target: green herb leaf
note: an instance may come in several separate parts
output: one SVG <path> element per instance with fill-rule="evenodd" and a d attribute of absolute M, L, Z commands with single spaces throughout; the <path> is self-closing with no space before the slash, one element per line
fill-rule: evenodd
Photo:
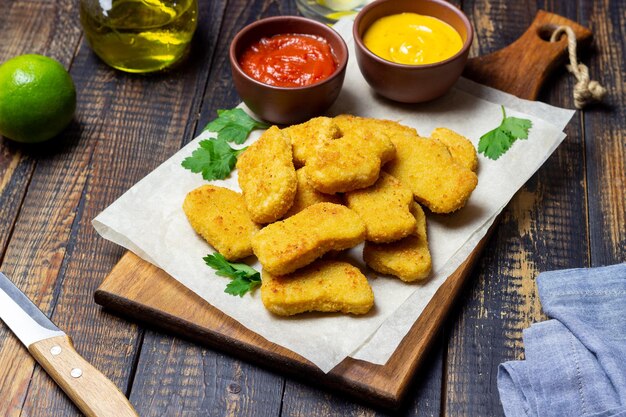
<path fill-rule="evenodd" d="M 243 297 L 246 293 L 251 291 L 255 288 L 261 284 L 261 280 L 252 280 L 248 278 L 236 278 L 231 281 L 227 285 L 224 292 L 231 295 L 237 295 Z"/>
<path fill-rule="evenodd" d="M 236 150 L 232 148 L 222 139 L 211 139 L 209 140 L 203 140 L 199 142 L 200 147 L 194 151 L 191 156 L 186 158 L 181 165 L 195 173 L 201 173 L 205 180 L 213 180 L 226 178 L 234 168 L 238 157 L 245 149 Z"/>
<path fill-rule="evenodd" d="M 483 154 L 490 159 L 496 160 L 509 149 L 513 142 L 512 138 L 505 132 L 499 128 L 496 128 L 481 137 L 478 146 L 478 152 Z"/>
<path fill-rule="evenodd" d="M 271 127 L 252 118 L 240 108 L 233 108 L 235 109 L 225 110 L 221 109 L 217 111 L 219 117 L 206 125 L 203 131 L 217 132 L 217 138 L 238 144 L 243 144 L 253 129 L 265 129 Z"/>
<path fill-rule="evenodd" d="M 219 253 L 205 256 L 203 259 L 208 266 L 216 270 L 217 275 L 233 279 L 226 287 L 224 292 L 233 295 L 237 295 L 241 297 L 261 284 L 261 280 L 260 273 L 244 263 L 232 263 L 228 261 Z"/>
<path fill-rule="evenodd" d="M 501 128 L 509 133 L 509 135 L 515 138 L 520 139 L 528 139 L 528 130 L 532 127 L 532 123 L 530 120 L 513 117 L 505 117 L 501 125 Z"/>
<path fill-rule="evenodd" d="M 480 137 L 478 148 L 478 152 L 483 154 L 490 159 L 496 160 L 502 155 L 509 150 L 513 143 L 519 139 L 527 139 L 529 130 L 532 126 L 531 120 L 512 117 L 507 117 L 505 111 L 504 106 L 502 106 L 503 120 L 499 126 Z"/>

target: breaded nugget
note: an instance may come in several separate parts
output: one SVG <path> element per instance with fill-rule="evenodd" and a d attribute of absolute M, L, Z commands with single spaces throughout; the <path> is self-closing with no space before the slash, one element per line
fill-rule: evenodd
<path fill-rule="evenodd" d="M 416 224 L 415 218 L 410 211 L 410 207 L 413 201 L 412 191 L 391 175 L 382 172 L 375 184 L 367 188 L 346 193 L 345 197 L 348 207 L 358 213 L 365 223 L 367 230 L 366 240 L 379 243 L 395 241 L 407 236 L 415 230 Z"/>
<path fill-rule="evenodd" d="M 350 191 L 367 187 L 375 183 L 378 178 L 382 164 L 395 157 L 395 149 L 392 143 L 386 136 L 365 130 L 345 132 L 342 137 L 323 144 L 318 148 L 317 152 L 309 157 L 305 169 L 306 174 L 313 187 L 324 193 L 331 194 Z"/>
<path fill-rule="evenodd" d="M 415 129 L 390 120 L 358 117 L 351 115 L 343 114 L 333 118 L 333 120 L 342 132 L 359 131 L 367 130 L 384 136 L 388 139 L 398 135 L 402 136 L 404 135 L 415 136 L 419 135 Z M 389 157 L 386 154 L 382 159 L 384 163 L 392 159 L 395 155 L 395 153 Z"/>
<path fill-rule="evenodd" d="M 308 163 L 304 168 L 307 178 L 312 186 L 320 192 L 331 194 L 349 191 L 370 186 L 376 181 L 380 173 L 381 161 L 376 155 L 369 151 L 364 151 L 358 143 L 341 139 L 333 140 L 333 145 L 325 148 L 310 158 Z"/>
<path fill-rule="evenodd" d="M 304 172 L 303 168 L 301 168 L 296 171 L 298 183 L 297 190 L 292 207 L 289 210 L 285 215 L 284 218 L 286 218 L 294 215 L 306 208 L 314 204 L 324 202 L 328 202 L 337 204 L 341 204 L 342 202 L 340 197 L 336 195 L 321 193 L 311 186 Z"/>
<path fill-rule="evenodd" d="M 239 184 L 242 190 L 246 206 L 253 221 L 260 223 L 270 223 L 282 217 L 289 209 L 293 203 L 297 187 L 297 178 L 292 159 L 291 145 L 288 137 L 275 126 L 271 126 L 261 137 L 258 141 L 253 144 L 239 157 L 237 164 Z"/>
<path fill-rule="evenodd" d="M 463 207 L 477 184 L 478 179 L 475 173 L 467 168 L 456 163 L 445 145 L 438 141 L 417 136 L 394 136 L 392 140 L 396 148 L 397 155 L 395 159 L 386 165 L 385 170 L 399 180 L 412 191 L 416 200 L 429 208 L 433 213 L 450 213 Z"/>
<path fill-rule="evenodd" d="M 252 236 L 260 230 L 259 226 L 252 221 L 244 203 L 242 195 L 232 190 L 211 185 L 206 185 L 195 189 L 188 193 L 183 204 L 183 209 L 193 229 L 221 254 L 228 260 L 237 260 L 253 254 L 251 242 Z"/>
<path fill-rule="evenodd" d="M 261 295 L 264 306 L 272 313 L 283 316 L 288 316 L 309 311 L 350 313 L 355 314 L 366 314 L 374 304 L 374 295 L 366 278 L 359 269 L 348 263 L 336 261 L 319 260 L 310 265 L 291 274 L 282 276 L 275 276 L 263 269 Z"/>
<path fill-rule="evenodd" d="M 390 135 L 395 133 L 399 130 L 408 130 L 417 133 L 414 129 L 398 124 L 400 123 L 382 119 L 366 118 L 343 114 L 333 118 L 334 123 L 339 127 L 341 136 L 355 136 L 364 140 L 367 146 L 371 146 L 373 151 L 380 155 L 382 165 L 395 157 L 395 148 L 390 140 Z"/>
<path fill-rule="evenodd" d="M 299 213 L 282 221 L 268 225 L 255 235 L 252 242 L 254 252 L 262 265 L 269 273 L 279 275 L 287 274 L 310 263 L 327 252 L 333 250 L 342 250 L 355 246 L 364 240 L 366 233 L 365 225 L 359 216 L 355 212 L 344 206 L 331 203 L 318 203 L 308 207 Z"/>
<path fill-rule="evenodd" d="M 438 140 L 446 146 L 450 152 L 454 160 L 461 165 L 475 172 L 478 166 L 478 161 L 477 152 L 471 141 L 458 133 L 446 128 L 436 128 L 431 134 L 431 138 Z"/>
<path fill-rule="evenodd" d="M 291 126 L 283 129 L 283 131 L 290 138 L 293 150 L 293 154 L 294 164 L 299 167 L 304 166 L 309 156 L 315 153 L 318 147 L 323 143 L 340 137 L 340 131 L 338 127 L 331 118 L 325 117 L 318 117 L 301 124 Z"/>
<path fill-rule="evenodd" d="M 412 235 L 395 242 L 383 244 L 379 244 L 368 242 L 364 245 L 363 256 L 364 260 L 369 267 L 380 273 L 392 275 L 399 277 L 403 281 L 410 282 L 426 278 L 430 274 L 431 268 L 431 257 L 428 246 L 426 227 L 426 220 L 423 209 L 414 201 L 411 210 L 416 220 L 416 227 Z"/>

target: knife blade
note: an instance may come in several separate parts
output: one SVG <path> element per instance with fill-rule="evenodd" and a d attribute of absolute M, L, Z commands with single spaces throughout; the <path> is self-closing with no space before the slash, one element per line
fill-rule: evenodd
<path fill-rule="evenodd" d="M 105 376 L 75 351 L 71 338 L 50 321 L 25 294 L 21 291 L 0 271 L 0 318 L 26 347 L 35 359 L 55 381 L 82 412 L 89 417 L 137 417 L 138 415 L 124 394 Z"/>

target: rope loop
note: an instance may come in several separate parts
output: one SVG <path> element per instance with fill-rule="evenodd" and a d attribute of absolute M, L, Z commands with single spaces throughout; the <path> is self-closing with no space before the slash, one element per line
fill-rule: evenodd
<path fill-rule="evenodd" d="M 578 81 L 575 86 L 573 94 L 575 107 L 580 110 L 586 105 L 594 101 L 601 101 L 608 91 L 598 82 L 590 79 L 588 66 L 578 62 L 576 55 L 576 37 L 574 32 L 570 26 L 559 26 L 551 35 L 550 41 L 555 42 L 559 40 L 562 34 L 566 34 L 568 39 L 568 50 L 570 63 L 567 67 L 568 71 L 572 73 Z"/>

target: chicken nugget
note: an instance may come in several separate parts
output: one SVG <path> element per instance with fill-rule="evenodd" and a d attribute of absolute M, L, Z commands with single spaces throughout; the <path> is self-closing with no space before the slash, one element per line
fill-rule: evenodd
<path fill-rule="evenodd" d="M 435 139 L 440 141 L 447 147 L 455 161 L 461 165 L 475 172 L 478 166 L 478 161 L 477 152 L 474 146 L 470 140 L 454 131 L 446 128 L 436 128 L 431 134 L 431 139 Z"/>
<path fill-rule="evenodd" d="M 249 147 L 239 158 L 237 162 L 238 176 L 238 181 L 243 193 L 245 203 L 253 221 L 260 223 L 270 223 L 282 217 L 289 209 L 293 203 L 297 188 L 297 178 L 292 159 L 291 145 L 287 136 L 274 125 L 262 135 L 260 139 Z"/>
<path fill-rule="evenodd" d="M 394 136 L 392 140 L 396 148 L 396 158 L 385 166 L 385 170 L 399 180 L 412 191 L 415 199 L 429 208 L 433 213 L 450 213 L 463 207 L 477 185 L 478 179 L 475 173 L 469 169 L 456 163 L 445 145 L 438 141 L 417 136 Z"/>
<path fill-rule="evenodd" d="M 317 203 L 326 202 L 341 204 L 342 202 L 340 197 L 336 195 L 322 193 L 318 191 L 313 187 L 312 187 L 307 178 L 303 168 L 301 168 L 296 171 L 298 183 L 297 190 L 292 207 L 289 210 L 285 215 L 284 218 L 286 218 L 294 215 L 301 211 L 307 207 Z"/>
<path fill-rule="evenodd" d="M 252 242 L 254 252 L 265 270 L 272 274 L 281 275 L 287 274 L 310 263 L 327 252 L 333 250 L 341 250 L 353 247 L 364 241 L 366 233 L 365 225 L 359 216 L 355 212 L 344 206 L 331 203 L 317 203 L 307 208 L 295 215 L 284 220 L 268 225 L 255 235 Z"/>
<path fill-rule="evenodd" d="M 252 236 L 260 230 L 259 226 L 253 222 L 246 208 L 241 194 L 228 189 L 211 185 L 206 185 L 195 189 L 188 193 L 183 204 L 183 209 L 192 228 L 222 255 L 227 259 L 231 261 L 243 258 L 253 254 L 251 242 Z"/>
<path fill-rule="evenodd" d="M 263 269 L 262 276 L 261 296 L 264 306 L 271 312 L 282 317 L 310 311 L 329 312 L 338 312 L 356 314 L 366 314 L 374 304 L 374 294 L 366 278 L 359 269 L 345 262 L 320 260 L 289 275 L 275 276 Z"/>
<path fill-rule="evenodd" d="M 375 184 L 367 188 L 346 193 L 345 197 L 348 207 L 358 213 L 365 222 L 367 230 L 366 240 L 379 243 L 395 241 L 405 237 L 412 233 L 416 226 L 416 220 L 409 210 L 413 200 L 413 193 L 399 181 L 391 175 L 382 172 Z"/>
<path fill-rule="evenodd" d="M 416 227 L 413 234 L 395 242 L 381 244 L 366 242 L 364 246 L 363 255 L 364 260 L 368 266 L 379 273 L 393 275 L 406 282 L 410 282 L 426 278 L 430 274 L 431 268 L 431 257 L 428 246 L 426 227 L 426 220 L 424 212 L 418 203 L 413 202 L 411 210 L 416 220 Z"/>
<path fill-rule="evenodd" d="M 318 147 L 323 143 L 337 138 L 341 136 L 340 130 L 331 118 L 325 117 L 318 117 L 301 124 L 291 126 L 283 129 L 283 131 L 290 138 L 293 150 L 293 156 L 294 164 L 299 167 L 304 166 L 308 158 L 317 151 Z"/>
<path fill-rule="evenodd" d="M 309 157 L 305 169 L 306 174 L 313 187 L 324 193 L 331 194 L 350 191 L 367 187 L 375 183 L 378 178 L 382 164 L 395 157 L 395 148 L 389 139 L 385 136 L 364 130 L 345 132 L 342 137 L 321 145 L 316 153 Z"/>
<path fill-rule="evenodd" d="M 418 134 L 415 129 L 390 120 L 358 117 L 351 115 L 343 114 L 333 118 L 333 120 L 342 132 L 360 132 L 367 131 L 372 132 L 380 137 L 390 140 L 393 136 L 404 135 L 416 136 Z M 381 158 L 383 164 L 387 162 L 395 157 L 395 152 L 391 151 L 383 154 Z"/>
<path fill-rule="evenodd" d="M 343 114 L 333 118 L 333 120 L 340 130 L 341 136 L 348 135 L 353 135 L 364 139 L 367 145 L 371 146 L 374 151 L 380 155 L 382 165 L 395 157 L 395 148 L 390 140 L 390 136 L 398 130 L 410 129 L 417 134 L 415 130 L 392 121 L 382 119 L 366 118 Z"/>

